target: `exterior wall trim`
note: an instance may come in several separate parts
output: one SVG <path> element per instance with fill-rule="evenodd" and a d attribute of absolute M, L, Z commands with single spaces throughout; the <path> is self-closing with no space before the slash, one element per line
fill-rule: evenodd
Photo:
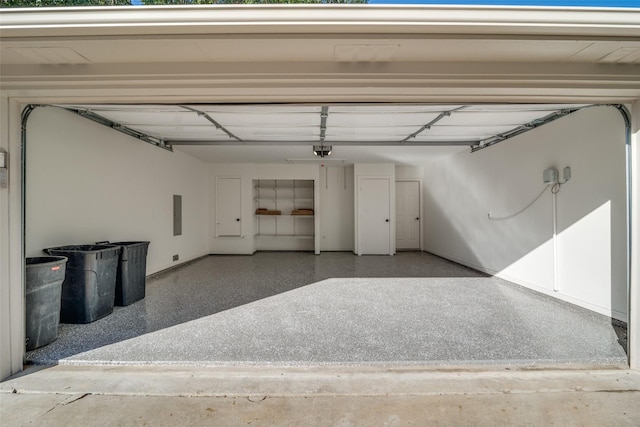
<path fill-rule="evenodd" d="M 285 33 L 388 34 L 393 33 L 519 35 L 612 36 L 637 38 L 640 27 L 640 9 L 632 8 L 525 7 L 499 6 L 411 5 L 238 5 L 230 6 L 207 6 L 101 7 L 7 9 L 0 10 L 2 37 L 102 35 L 183 34 Z"/>

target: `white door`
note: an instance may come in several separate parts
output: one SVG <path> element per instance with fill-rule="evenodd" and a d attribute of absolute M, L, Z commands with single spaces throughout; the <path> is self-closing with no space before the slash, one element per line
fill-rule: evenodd
<path fill-rule="evenodd" d="M 420 186 L 418 181 L 408 181 L 406 182 L 396 182 L 396 249 L 420 249 Z"/>
<path fill-rule="evenodd" d="M 216 236 L 241 236 L 241 180 L 240 178 L 216 178 Z"/>
<path fill-rule="evenodd" d="M 387 178 L 363 178 L 360 180 L 358 204 L 358 214 L 359 243 L 358 254 L 390 254 L 390 232 L 391 228 L 390 207 L 390 180 Z"/>

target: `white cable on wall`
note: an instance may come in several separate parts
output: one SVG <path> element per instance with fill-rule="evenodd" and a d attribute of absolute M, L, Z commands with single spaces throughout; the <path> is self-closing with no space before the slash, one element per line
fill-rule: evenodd
<path fill-rule="evenodd" d="M 544 193 L 550 186 L 551 185 L 546 185 L 544 188 L 536 198 L 526 206 L 524 208 L 513 214 L 501 217 L 496 217 L 492 216 L 491 212 L 488 213 L 488 219 L 492 221 L 503 221 L 511 219 L 521 214 L 532 206 L 536 201 L 540 199 Z"/>
<path fill-rule="evenodd" d="M 553 222 L 553 284 L 553 288 L 554 292 L 559 292 L 558 269 L 558 250 L 557 227 L 557 195 L 560 189 L 560 185 L 561 184 L 557 183 L 552 186 L 552 200 Z"/>
<path fill-rule="evenodd" d="M 557 194 L 561 191 L 561 186 L 568 182 L 571 178 L 571 170 L 568 166 L 563 169 L 563 181 L 558 181 L 558 171 L 554 168 L 546 169 L 543 175 L 545 182 L 552 182 L 551 184 L 547 184 L 537 197 L 533 201 L 516 213 L 502 217 L 493 217 L 489 211 L 488 216 L 489 220 L 494 221 L 503 221 L 511 219 L 521 214 L 533 205 L 544 194 L 547 189 L 551 188 L 552 200 L 553 236 L 552 234 L 553 248 L 553 292 L 560 292 L 560 288 L 558 272 L 558 242 L 557 233 L 558 229 L 557 218 Z M 548 172 L 554 172 L 549 175 Z"/>

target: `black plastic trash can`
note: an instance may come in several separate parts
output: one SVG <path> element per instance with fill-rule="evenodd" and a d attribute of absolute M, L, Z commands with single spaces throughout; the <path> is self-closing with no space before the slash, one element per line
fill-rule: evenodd
<path fill-rule="evenodd" d="M 61 308 L 60 321 L 64 323 L 89 323 L 111 314 L 113 310 L 117 267 L 120 250 L 120 246 L 98 245 L 72 245 L 45 249 L 46 254 L 68 257 L 65 279 L 62 288 Z"/>
<path fill-rule="evenodd" d="M 25 285 L 26 289 L 26 350 L 30 351 L 48 344 L 57 340 L 60 314 L 62 286 L 65 276 L 66 257 L 59 257 L 34 257 L 26 259 Z"/>
<path fill-rule="evenodd" d="M 146 241 L 131 241 L 129 242 L 114 242 L 108 244 L 120 246 L 121 248 L 116 281 L 115 300 L 115 305 L 126 306 L 145 298 L 146 272 L 146 262 L 148 247 L 150 242 Z"/>

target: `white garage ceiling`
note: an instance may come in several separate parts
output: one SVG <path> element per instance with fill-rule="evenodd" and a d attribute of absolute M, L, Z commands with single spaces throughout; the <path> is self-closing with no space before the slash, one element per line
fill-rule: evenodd
<path fill-rule="evenodd" d="M 582 108 L 587 105 L 557 104 L 445 105 L 415 104 L 343 104 L 307 105 L 285 104 L 237 105 L 197 104 L 185 105 L 73 104 L 57 106 L 157 145 L 173 147 L 208 162 L 216 163 L 233 162 L 283 163 L 313 160 L 312 145 L 329 145 L 335 147 L 329 162 L 343 163 L 389 161 L 401 164 L 421 164 L 450 153 L 497 142 L 527 131 Z"/>

